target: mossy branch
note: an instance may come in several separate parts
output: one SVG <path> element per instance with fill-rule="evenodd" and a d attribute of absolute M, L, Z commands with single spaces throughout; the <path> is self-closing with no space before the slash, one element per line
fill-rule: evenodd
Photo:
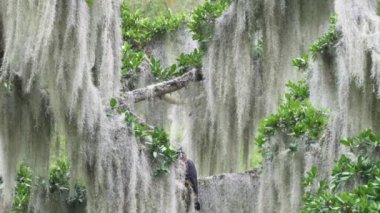
<path fill-rule="evenodd" d="M 176 78 L 166 81 L 155 84 L 142 88 L 136 89 L 132 91 L 122 94 L 122 99 L 131 101 L 135 103 L 156 97 L 160 97 L 166 94 L 174 92 L 179 90 L 185 87 L 191 82 L 203 80 L 203 76 L 200 69 L 192 69 L 186 73 Z"/>

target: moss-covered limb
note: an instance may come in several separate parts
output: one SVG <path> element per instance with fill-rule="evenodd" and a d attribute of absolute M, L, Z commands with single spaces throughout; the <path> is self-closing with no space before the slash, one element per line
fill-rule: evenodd
<path fill-rule="evenodd" d="M 190 82 L 199 81 L 203 79 L 202 75 L 201 70 L 194 69 L 178 77 L 171 80 L 166 81 L 151 85 L 148 86 L 143 88 L 136 89 L 132 91 L 122 94 L 123 99 L 125 100 L 129 99 L 136 103 L 145 100 L 150 99 L 156 97 L 161 97 L 166 94 L 174 92 L 183 88 L 189 84 Z"/>
<path fill-rule="evenodd" d="M 322 110 L 314 107 L 308 99 L 309 97 L 309 89 L 306 81 L 301 81 L 294 83 L 289 81 L 287 85 L 288 89 L 288 93 L 285 93 L 284 99 L 277 112 L 267 117 L 261 121 L 258 129 L 258 133 L 256 139 L 256 143 L 261 148 L 276 131 L 280 131 L 295 138 L 299 138 L 304 136 L 311 140 L 316 140 L 327 125 L 327 114 Z"/>
<path fill-rule="evenodd" d="M 354 157 L 342 155 L 335 165 L 332 171 L 332 175 L 327 179 L 323 179 L 317 184 L 315 180 L 319 176 L 315 166 L 305 177 L 305 186 L 309 186 L 303 198 L 304 205 L 302 212 L 308 213 L 311 212 L 380 212 L 380 159 L 378 153 L 374 159 L 373 154 L 373 150 L 379 151 L 379 142 L 380 136 L 371 130 L 365 130 L 357 136 L 350 138 L 341 140 L 341 144 L 348 146 L 353 153 L 349 154 Z M 367 152 L 361 149 L 359 153 L 355 151 L 357 147 L 366 147 Z"/>
<path fill-rule="evenodd" d="M 172 163 L 176 161 L 178 157 L 177 152 L 171 145 L 169 140 L 169 136 L 164 129 L 152 126 L 149 125 L 140 118 L 128 108 L 128 106 L 121 101 L 118 102 L 116 99 L 111 99 L 110 105 L 112 109 L 116 109 L 119 114 L 123 114 L 125 121 L 127 125 L 131 126 L 135 135 L 136 136 L 144 140 L 145 144 L 149 147 L 150 154 L 152 159 L 152 161 L 156 168 L 154 170 L 153 174 L 156 176 L 167 173 L 169 172 L 169 168 Z"/>

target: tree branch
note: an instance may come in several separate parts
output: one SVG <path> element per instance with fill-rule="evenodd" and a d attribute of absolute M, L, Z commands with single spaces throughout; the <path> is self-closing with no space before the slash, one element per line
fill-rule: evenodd
<path fill-rule="evenodd" d="M 180 89 L 181 89 L 189 84 L 190 82 L 203 80 L 203 77 L 200 69 L 193 69 L 178 77 L 171 80 L 166 81 L 151 85 L 148 86 L 143 88 L 136 89 L 132 91 L 130 91 L 124 94 L 122 94 L 122 97 L 131 101 L 135 103 L 151 98 L 156 97 L 160 97 L 166 94 L 171 93 Z"/>

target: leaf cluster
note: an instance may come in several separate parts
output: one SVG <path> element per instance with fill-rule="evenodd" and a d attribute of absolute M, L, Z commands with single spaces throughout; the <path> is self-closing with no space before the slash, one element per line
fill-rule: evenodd
<path fill-rule="evenodd" d="M 127 43 L 125 43 L 122 48 L 122 65 L 121 72 L 122 76 L 126 76 L 129 72 L 134 71 L 138 71 L 138 68 L 139 66 L 142 62 L 144 58 L 144 54 L 142 51 L 134 50 L 133 50 L 131 45 Z"/>
<path fill-rule="evenodd" d="M 354 137 L 346 138 L 341 140 L 340 143 L 350 147 L 351 151 L 354 152 L 358 152 L 363 151 L 368 153 L 369 152 L 378 149 L 380 146 L 380 135 L 375 134 L 371 129 L 366 129 Z"/>
<path fill-rule="evenodd" d="M 336 27 L 337 16 L 336 15 L 332 16 L 331 16 L 329 20 L 330 22 L 329 31 L 319 37 L 309 48 L 309 50 L 311 54 L 313 59 L 316 59 L 317 53 L 323 53 L 331 47 L 336 44 L 340 36 L 340 34 Z M 309 54 L 305 54 L 300 57 L 296 58 L 292 60 L 292 66 L 296 67 L 300 70 L 306 70 L 308 65 L 309 58 Z"/>
<path fill-rule="evenodd" d="M 159 16 L 152 20 L 148 18 L 143 17 L 140 11 L 133 12 L 124 4 L 121 9 L 122 29 L 122 36 L 124 41 L 128 43 L 134 48 L 139 49 L 150 41 L 155 36 L 164 34 L 164 33 L 176 30 L 180 25 L 184 23 L 185 19 L 184 14 L 177 15 L 173 15 L 169 10 L 165 15 Z"/>
<path fill-rule="evenodd" d="M 157 176 L 164 174 L 169 172 L 168 167 L 177 160 L 178 157 L 177 152 L 170 144 L 168 135 L 163 129 L 155 127 L 153 131 L 150 133 L 151 135 L 152 140 L 151 147 L 152 158 L 159 162 L 159 168 L 154 171 L 154 175 Z"/>
<path fill-rule="evenodd" d="M 122 52 L 122 76 L 126 76 L 130 71 L 138 71 L 138 67 L 142 62 L 145 54 L 141 51 L 143 46 L 147 44 L 154 37 L 172 31 L 176 30 L 179 26 L 185 22 L 185 14 L 174 15 L 169 11 L 164 15 L 151 19 L 143 17 L 140 11 L 131 12 L 126 3 L 124 3 L 121 9 L 122 27 L 122 36 L 125 43 Z M 162 67 L 159 61 L 154 58 L 150 59 L 151 71 L 156 78 L 162 80 L 166 80 L 180 75 L 186 72 L 192 67 L 201 68 L 202 62 L 203 50 L 205 50 L 207 41 L 211 38 L 213 31 L 213 25 L 215 21 L 231 3 L 231 0 L 227 0 L 209 1 L 209 0 L 192 11 L 191 17 L 188 26 L 193 35 L 193 39 L 200 41 L 201 50 L 195 49 L 192 53 L 188 54 L 182 53 L 177 59 L 178 64 L 174 64 L 165 68 Z"/>
<path fill-rule="evenodd" d="M 30 195 L 34 177 L 31 169 L 24 163 L 22 163 L 19 168 L 17 172 L 17 182 L 15 190 L 15 196 L 13 205 L 12 210 L 14 212 L 26 212 L 28 207 Z M 64 160 L 58 160 L 49 170 L 49 193 L 60 192 L 69 192 L 70 188 L 69 186 L 70 174 L 70 168 L 68 162 Z M 65 198 L 68 205 L 72 205 L 76 203 L 84 203 L 86 199 L 86 191 L 85 187 L 79 184 L 75 184 L 74 187 L 75 191 L 74 196 Z M 45 182 L 42 180 L 41 184 Z M 67 196 L 70 193 L 66 193 Z M 37 183 L 33 183 L 37 185 Z"/>
<path fill-rule="evenodd" d="M 24 163 L 22 163 L 19 168 L 17 172 L 15 194 L 12 210 L 14 212 L 27 212 L 29 201 L 31 190 L 33 179 L 33 174 L 30 168 Z"/>
<path fill-rule="evenodd" d="M 94 0 L 86 0 L 87 5 L 91 8 L 93 5 L 94 4 Z"/>
<path fill-rule="evenodd" d="M 307 68 L 308 64 L 309 56 L 306 54 L 292 60 L 292 66 L 296 67 L 300 70 L 305 70 Z"/>
<path fill-rule="evenodd" d="M 192 39 L 199 41 L 202 50 L 205 50 L 207 42 L 212 38 L 213 31 L 215 19 L 222 15 L 225 9 L 231 4 L 232 0 L 215 0 L 217 1 L 206 0 L 203 4 L 199 6 L 192 11 L 191 19 L 188 25 L 189 28 L 192 33 Z"/>
<path fill-rule="evenodd" d="M 70 191 L 70 187 L 69 183 L 70 179 L 70 168 L 69 163 L 65 160 L 57 160 L 54 165 L 50 168 L 49 173 L 49 189 L 51 193 L 58 192 L 62 193 L 63 192 L 68 192 Z M 76 203 L 84 203 L 86 200 L 86 191 L 85 187 L 79 184 L 74 184 L 74 187 L 75 193 L 73 193 L 73 196 L 67 197 L 66 200 L 67 204 L 72 205 Z"/>
<path fill-rule="evenodd" d="M 49 186 L 50 192 L 59 191 L 68 191 L 69 189 L 69 177 L 70 179 L 69 166 L 66 160 L 59 160 L 50 168 L 49 175 Z"/>
<path fill-rule="evenodd" d="M 319 37 L 309 48 L 310 53 L 311 52 L 313 59 L 315 59 L 317 55 L 317 53 L 321 53 L 325 52 L 328 48 L 332 46 L 337 42 L 339 37 L 339 33 L 336 28 L 337 15 L 336 17 L 335 15 L 330 17 L 330 24 L 328 32 Z"/>
<path fill-rule="evenodd" d="M 289 91 L 285 93 L 285 97 L 277 112 L 269 116 L 261 121 L 258 130 L 258 134 L 256 138 L 256 143 L 261 148 L 276 131 L 280 131 L 295 138 L 300 138 L 301 136 L 305 136 L 309 139 L 314 140 L 318 139 L 321 133 L 327 127 L 327 116 L 324 111 L 313 106 L 308 99 L 309 95 L 309 89 L 306 81 L 301 81 L 294 83 L 289 81 L 286 86 L 287 86 Z M 293 146 L 293 151 L 296 149 Z"/>
<path fill-rule="evenodd" d="M 302 211 L 306 213 L 313 212 L 380 212 L 380 161 L 377 159 L 372 159 L 365 155 L 359 155 L 353 159 L 352 159 L 345 155 L 342 155 L 333 168 L 331 177 L 327 180 L 320 181 L 316 189 L 311 188 L 310 190 L 306 192 L 303 198 L 304 204 Z M 378 140 L 380 136 L 374 133 L 370 130 L 365 130 L 357 136 L 350 138 L 341 140 L 341 143 L 351 148 L 355 146 L 361 146 L 361 144 L 366 147 L 371 146 L 375 150 L 378 146 Z M 317 175 L 309 175 L 310 171 L 306 177 L 307 182 L 311 183 Z"/>
<path fill-rule="evenodd" d="M 152 57 L 150 61 L 151 71 L 153 75 L 154 75 L 156 79 L 165 80 L 171 79 L 171 78 L 179 76 L 185 73 L 190 69 L 193 67 L 196 68 L 201 68 L 202 66 L 202 62 L 203 52 L 200 50 L 196 48 L 194 51 L 188 54 L 181 53 L 177 59 L 177 64 L 172 64 L 171 66 L 164 68 L 161 65 L 160 61 L 153 58 Z"/>
<path fill-rule="evenodd" d="M 177 151 L 172 147 L 169 140 L 169 136 L 164 129 L 155 127 L 151 128 L 145 124 L 139 122 L 137 118 L 133 114 L 127 110 L 117 107 L 117 103 L 116 99 L 111 99 L 110 105 L 112 109 L 117 109 L 118 113 L 124 115 L 124 119 L 127 124 L 132 127 L 134 134 L 138 137 L 147 141 L 146 144 L 150 146 L 150 153 L 154 163 L 159 166 L 154 171 L 154 175 L 158 176 L 169 172 L 169 167 L 172 163 L 176 161 L 178 157 Z"/>

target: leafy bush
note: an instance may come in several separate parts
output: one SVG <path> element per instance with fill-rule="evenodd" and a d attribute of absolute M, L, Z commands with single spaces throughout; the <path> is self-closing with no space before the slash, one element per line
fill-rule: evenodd
<path fill-rule="evenodd" d="M 351 149 L 364 148 L 368 150 L 373 148 L 374 147 L 380 147 L 380 135 L 375 134 L 372 130 L 368 129 L 366 129 L 356 136 L 354 137 L 343 139 L 342 139 L 340 143 L 350 147 Z"/>
<path fill-rule="evenodd" d="M 149 132 L 149 136 L 150 134 L 152 139 L 151 148 L 152 158 L 159 162 L 159 168 L 154 171 L 154 176 L 158 176 L 162 174 L 168 173 L 170 164 L 174 163 L 177 159 L 178 158 L 177 151 L 170 145 L 169 138 L 168 134 L 162 129 L 158 128 L 154 128 L 154 130 Z"/>
<path fill-rule="evenodd" d="M 69 192 L 70 188 L 69 182 L 70 178 L 70 167 L 67 161 L 65 160 L 57 160 L 55 164 L 50 168 L 49 173 L 49 188 L 51 193 L 58 192 Z M 74 184 L 74 189 L 75 191 L 74 196 L 68 197 L 66 199 L 67 204 L 72 205 L 76 203 L 84 203 L 86 199 L 86 191 L 85 187 L 79 184 Z"/>
<path fill-rule="evenodd" d="M 333 168 L 331 177 L 327 180 L 321 180 L 315 189 L 310 187 L 303 197 L 304 205 L 302 212 L 306 213 L 313 212 L 375 212 L 380 212 L 380 167 L 379 154 L 374 159 L 362 153 L 351 153 L 357 156 L 354 158 L 350 158 L 346 155 L 342 155 Z M 364 147 L 379 151 L 379 140 L 380 136 L 372 132 L 372 130 L 365 130 L 357 136 L 350 138 L 341 140 L 342 144 L 350 147 L 350 151 L 355 151 L 357 147 Z M 311 186 L 318 174 L 313 174 L 312 176 L 310 172 L 306 175 L 305 180 L 308 180 L 306 186 Z"/>
<path fill-rule="evenodd" d="M 301 70 L 305 70 L 307 68 L 308 64 L 309 56 L 306 54 L 302 56 L 294 59 L 292 61 L 292 66 L 296 67 Z"/>
<path fill-rule="evenodd" d="M 277 112 L 269 116 L 261 121 L 258 130 L 258 134 L 256 138 L 256 142 L 261 148 L 276 131 L 280 131 L 290 136 L 297 138 L 304 136 L 312 140 L 316 140 L 327 125 L 327 117 L 324 111 L 313 107 L 308 99 L 309 95 L 309 88 L 305 81 L 300 81 L 296 83 L 293 83 L 289 81 L 286 86 L 287 86 L 289 91 L 285 94 L 285 98 L 283 102 L 280 106 Z M 295 146 L 291 149 L 294 150 Z"/>
<path fill-rule="evenodd" d="M 206 0 L 206 2 L 194 9 L 192 13 L 191 19 L 188 26 L 192 33 L 192 39 L 199 41 L 201 49 L 204 50 L 206 49 L 206 44 L 211 38 L 213 31 L 215 19 L 219 17 L 227 7 L 231 4 L 231 0 L 218 0 L 214 1 Z"/>
<path fill-rule="evenodd" d="M 29 201 L 32 184 L 33 176 L 33 174 L 30 168 L 24 163 L 22 164 L 21 164 L 17 172 L 16 184 L 15 193 L 14 203 L 13 204 L 12 211 L 17 212 L 27 212 Z"/>
<path fill-rule="evenodd" d="M 188 54 L 181 53 L 177 59 L 178 65 L 179 69 L 180 67 L 180 72 L 183 73 L 193 67 L 199 69 L 202 67 L 202 63 L 203 51 L 196 48 L 194 51 Z"/>
<path fill-rule="evenodd" d="M 49 175 L 49 186 L 50 192 L 53 192 L 58 190 L 63 191 L 68 191 L 69 189 L 69 177 L 70 179 L 69 166 L 66 160 L 59 160 L 50 168 Z"/>
<path fill-rule="evenodd" d="M 125 76 L 132 71 L 137 72 L 139 66 L 142 62 L 144 58 L 144 52 L 141 51 L 142 47 L 150 41 L 153 37 L 164 34 L 164 33 L 176 30 L 185 20 L 184 14 L 174 15 L 169 11 L 164 15 L 156 17 L 152 20 L 146 18 L 141 15 L 140 11 L 131 12 L 124 2 L 121 10 L 122 22 L 122 35 L 125 42 L 122 51 L 122 68 L 121 72 L 122 76 Z M 178 73 L 175 64 L 167 68 L 162 68 L 158 61 L 153 59 L 151 63 L 154 68 L 153 73 L 158 79 L 167 79 L 172 76 L 178 75 Z"/>
<path fill-rule="evenodd" d="M 154 75 L 156 79 L 166 80 L 179 75 L 182 74 L 177 70 L 177 66 L 178 65 L 174 64 L 166 68 L 163 68 L 160 63 L 160 61 L 153 58 L 151 58 L 150 63 L 151 67 L 151 71 L 153 75 Z"/>
<path fill-rule="evenodd" d="M 127 124 L 132 127 L 133 131 L 136 136 L 140 138 L 145 139 L 146 144 L 150 146 L 150 153 L 154 163 L 159 166 L 153 172 L 154 176 L 158 176 L 169 172 L 169 167 L 172 163 L 176 161 L 178 157 L 177 152 L 170 144 L 169 137 L 167 133 L 163 129 L 155 127 L 154 128 L 150 127 L 145 124 L 139 122 L 138 120 L 130 111 L 117 107 L 117 103 L 116 99 L 111 99 L 110 104 L 111 108 L 115 109 L 116 107 L 118 113 L 124 115 L 124 119 Z"/>
<path fill-rule="evenodd" d="M 148 19 L 143 17 L 140 11 L 131 12 L 129 8 L 124 4 L 121 9 L 122 27 L 122 32 L 123 40 L 129 44 L 134 48 L 140 48 L 150 41 L 154 36 L 163 34 L 170 31 L 176 30 L 180 25 L 184 23 L 185 17 L 183 14 L 177 15 L 173 15 L 169 10 L 165 15 L 157 17 L 153 20 Z"/>
<path fill-rule="evenodd" d="M 309 49 L 312 54 L 313 59 L 315 59 L 317 55 L 317 53 L 321 53 L 325 52 L 328 48 L 334 45 L 337 41 L 339 37 L 339 34 L 336 28 L 336 23 L 337 17 L 335 16 L 331 16 L 330 19 L 330 24 L 328 32 L 318 38 L 317 41 L 312 44 Z"/>
<path fill-rule="evenodd" d="M 134 71 L 138 71 L 138 68 L 139 66 L 142 62 L 144 58 L 144 53 L 140 51 L 134 50 L 132 48 L 128 43 L 126 43 L 123 45 L 122 52 L 122 68 L 121 72 L 122 76 L 126 76 L 129 72 Z"/>

